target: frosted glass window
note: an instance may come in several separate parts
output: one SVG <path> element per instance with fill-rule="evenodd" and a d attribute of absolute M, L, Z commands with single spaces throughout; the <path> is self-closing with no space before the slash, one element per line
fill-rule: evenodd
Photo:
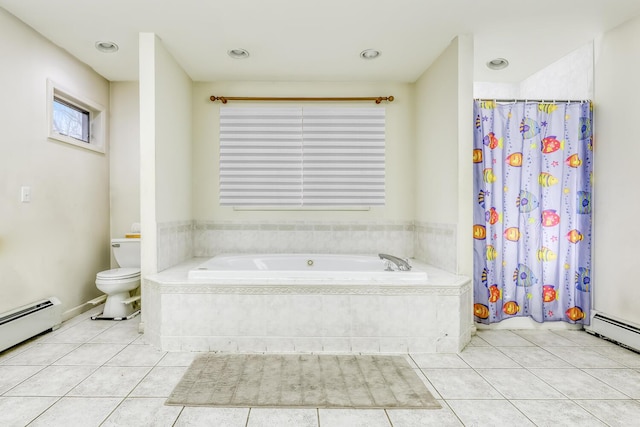
<path fill-rule="evenodd" d="M 220 107 L 220 204 L 226 206 L 317 206 L 376 206 L 385 205 L 385 108 L 246 108 Z"/>

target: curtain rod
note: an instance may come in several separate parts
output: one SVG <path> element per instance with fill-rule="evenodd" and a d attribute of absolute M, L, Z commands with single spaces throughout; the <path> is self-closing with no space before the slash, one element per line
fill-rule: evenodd
<path fill-rule="evenodd" d="M 376 104 L 380 104 L 383 101 L 393 102 L 394 98 L 393 96 L 383 97 L 235 97 L 215 96 L 211 96 L 210 99 L 213 102 L 220 100 L 224 105 L 229 101 L 304 101 L 361 101 L 375 101 Z"/>
<path fill-rule="evenodd" d="M 569 100 L 547 99 L 548 100 L 542 99 L 531 99 L 527 98 L 523 99 L 480 99 L 476 98 L 475 100 L 485 102 L 489 101 L 494 102 L 508 103 L 515 102 L 527 102 L 552 103 L 569 103 L 578 102 L 582 103 L 587 102 L 592 102 L 586 99 L 578 100 Z"/>

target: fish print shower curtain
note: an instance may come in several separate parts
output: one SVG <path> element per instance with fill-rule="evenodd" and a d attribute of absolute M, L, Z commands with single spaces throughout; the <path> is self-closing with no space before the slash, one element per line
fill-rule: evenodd
<path fill-rule="evenodd" d="M 492 101 L 474 101 L 474 148 L 473 152 L 474 174 L 474 320 L 487 324 L 518 316 L 528 316 L 539 322 L 554 321 L 588 324 L 590 316 L 592 211 L 591 196 L 592 174 L 592 104 L 588 102 L 555 103 L 519 102 L 505 104 Z"/>

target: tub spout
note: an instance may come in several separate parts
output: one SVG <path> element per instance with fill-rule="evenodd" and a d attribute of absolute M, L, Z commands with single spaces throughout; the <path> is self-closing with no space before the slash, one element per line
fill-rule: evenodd
<path fill-rule="evenodd" d="M 396 265 L 397 269 L 403 271 L 407 271 L 411 270 L 411 266 L 408 261 L 392 255 L 386 254 L 379 254 L 380 259 L 386 260 Z"/>

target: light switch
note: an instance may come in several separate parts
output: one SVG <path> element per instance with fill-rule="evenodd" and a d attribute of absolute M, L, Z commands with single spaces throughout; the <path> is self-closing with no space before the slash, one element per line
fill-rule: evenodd
<path fill-rule="evenodd" d="M 25 203 L 29 203 L 31 200 L 31 190 L 29 186 L 22 186 L 21 189 L 21 202 Z"/>

